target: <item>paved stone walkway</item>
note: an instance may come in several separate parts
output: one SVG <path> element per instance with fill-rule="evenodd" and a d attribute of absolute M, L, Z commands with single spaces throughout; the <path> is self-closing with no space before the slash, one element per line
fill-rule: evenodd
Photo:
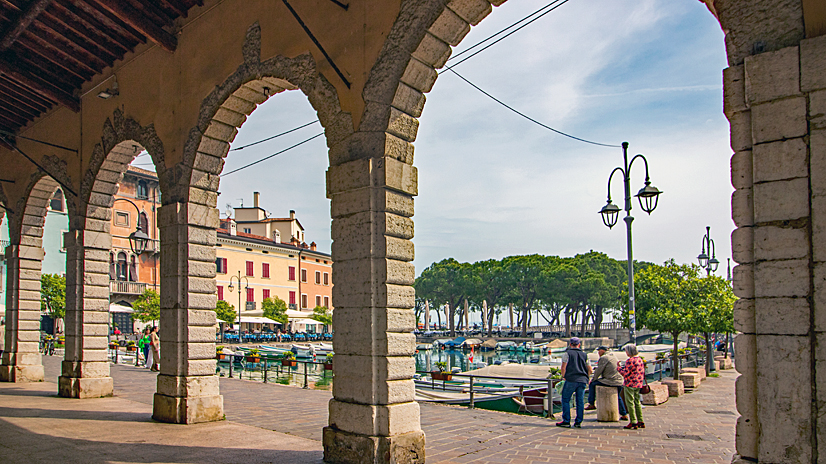
<path fill-rule="evenodd" d="M 672 398 L 665 404 L 644 409 L 646 430 L 624 431 L 619 423 L 597 423 L 593 412 L 587 415 L 582 429 L 562 429 L 553 426 L 553 421 L 541 418 L 422 403 L 422 425 L 427 437 L 427 460 L 428 464 L 547 463 L 686 463 L 730 463 L 734 450 L 734 427 L 736 416 L 734 402 L 734 371 L 723 371 L 719 378 L 708 378 L 697 391 L 680 398 Z M 260 428 L 315 441 L 319 451 L 321 430 L 326 423 L 329 392 L 230 379 L 220 379 L 228 422 Z M 116 400 L 125 400 L 150 405 L 155 388 L 155 375 L 145 370 L 123 365 L 112 365 L 112 374 L 115 380 Z M 44 360 L 48 380 L 57 379 L 60 358 L 47 356 Z M 4 402 L 2 392 L 12 386 L 0 384 L 0 403 Z M 147 417 L 129 416 L 130 420 L 147 421 Z M 0 404 L 0 412 L 7 405 Z M 200 462 L 193 458 L 186 462 Z M 110 411 L 118 410 L 114 404 Z"/>

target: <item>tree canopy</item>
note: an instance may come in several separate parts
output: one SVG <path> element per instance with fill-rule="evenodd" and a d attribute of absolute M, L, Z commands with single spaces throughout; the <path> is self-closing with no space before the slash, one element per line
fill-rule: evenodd
<path fill-rule="evenodd" d="M 447 304 L 447 321 L 452 335 L 455 335 L 457 308 L 467 299 L 469 311 L 481 311 L 484 302 L 488 309 L 483 325 L 490 333 L 495 316 L 513 306 L 517 317 L 511 330 L 518 329 L 524 336 L 535 314 L 543 318 L 548 325 L 558 324 L 564 313 L 568 333 L 572 323 L 600 325 L 606 311 L 620 313 L 623 291 L 627 283 L 625 261 L 614 260 L 603 253 L 591 251 L 572 257 L 564 258 L 555 256 L 531 255 L 510 256 L 499 260 L 490 259 L 473 263 L 461 263 L 451 257 L 434 263 L 423 271 L 415 283 L 418 309 L 422 308 L 425 301 L 429 301 L 431 308 L 437 311 Z M 458 312 L 460 325 L 464 315 Z"/>
<path fill-rule="evenodd" d="M 54 318 L 58 319 L 65 317 L 66 309 L 66 280 L 64 276 L 56 274 L 43 274 L 41 277 L 41 310 L 47 313 Z"/>
<path fill-rule="evenodd" d="M 132 314 L 132 318 L 140 321 L 141 322 L 147 322 L 161 319 L 160 318 L 160 299 L 158 293 L 151 289 L 146 289 L 138 298 L 133 305 L 133 309 L 135 309 L 135 313 Z"/>
<path fill-rule="evenodd" d="M 227 302 L 223 300 L 218 300 L 216 304 L 216 308 L 215 310 L 217 319 L 224 322 L 229 323 L 233 323 L 236 319 L 238 314 L 235 310 L 235 307 L 231 305 Z"/>
<path fill-rule="evenodd" d="M 328 326 L 332 326 L 332 314 L 330 310 L 325 306 L 316 306 L 313 310 L 313 314 L 311 317 L 312 319 L 321 323 Z"/>
<path fill-rule="evenodd" d="M 263 315 L 267 318 L 274 320 L 281 323 L 283 328 L 288 324 L 288 318 L 286 314 L 287 308 L 285 301 L 276 296 L 264 299 L 262 303 Z"/>

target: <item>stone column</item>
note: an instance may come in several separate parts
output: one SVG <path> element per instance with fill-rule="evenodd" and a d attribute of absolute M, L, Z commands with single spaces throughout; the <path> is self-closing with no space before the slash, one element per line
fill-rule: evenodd
<path fill-rule="evenodd" d="M 71 398 L 88 398 L 113 396 L 113 381 L 110 372 L 107 350 L 109 323 L 109 255 L 112 243 L 108 220 L 86 218 L 87 230 L 72 230 L 64 234 L 64 242 L 67 250 L 66 281 L 65 355 L 58 383 L 59 396 Z M 101 209 L 109 217 L 112 209 Z"/>
<path fill-rule="evenodd" d="M 826 91 L 826 78 L 822 78 L 826 70 L 826 38 L 803 40 L 800 45 L 746 57 L 743 64 L 725 70 L 726 113 L 731 123 L 732 145 L 732 181 L 736 189 L 732 199 L 733 218 L 738 228 L 732 235 L 734 258 L 738 263 L 734 276 L 735 293 L 740 298 L 735 307 L 736 329 L 742 332 L 735 340 L 736 368 L 741 374 L 736 383 L 737 407 L 740 414 L 737 425 L 736 446 L 739 457 L 762 462 L 815 462 L 823 440 L 813 440 L 823 430 L 819 399 L 825 397 L 816 380 L 826 381 L 826 372 L 821 363 L 826 357 L 818 348 L 826 313 L 820 306 L 820 288 L 826 280 L 819 263 L 826 260 L 826 243 L 821 236 L 826 228 L 826 178 L 826 151 L 818 144 L 826 107 Z"/>
<path fill-rule="evenodd" d="M 44 380 L 44 372 L 39 348 L 41 307 L 40 298 L 40 288 L 41 265 L 44 254 L 42 247 L 42 238 L 38 236 L 21 235 L 19 245 L 13 244 L 7 247 L 5 251 L 7 265 L 5 349 L 0 366 L 0 382 L 38 382 Z M 30 227 L 24 224 L 23 228 Z"/>
<path fill-rule="evenodd" d="M 216 316 L 214 310 L 217 301 L 215 281 L 215 259 L 216 229 L 219 221 L 218 210 L 212 206 L 181 202 L 163 205 L 159 210 L 161 249 L 161 299 L 160 340 L 161 370 L 157 382 L 157 392 L 154 396 L 153 418 L 159 421 L 188 424 L 223 419 L 223 398 L 219 393 L 219 380 L 215 373 L 215 330 Z"/>
<path fill-rule="evenodd" d="M 331 151 L 332 165 L 327 174 L 327 190 L 332 202 L 332 249 L 334 281 L 334 373 L 333 399 L 329 403 L 329 425 L 323 432 L 324 461 L 332 463 L 424 463 L 424 435 L 420 427 L 419 405 L 415 402 L 413 385 L 415 341 L 414 291 L 412 287 L 415 275 L 413 261 L 413 197 L 417 192 L 417 173 L 412 164 L 412 147 L 388 133 L 355 134 L 341 144 L 348 154 L 341 159 Z M 355 156 L 376 153 L 374 157 L 352 160 Z"/>

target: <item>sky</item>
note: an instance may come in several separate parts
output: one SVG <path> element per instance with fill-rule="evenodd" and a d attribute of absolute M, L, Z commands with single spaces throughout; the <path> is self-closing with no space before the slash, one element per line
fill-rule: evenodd
<path fill-rule="evenodd" d="M 648 160 L 652 185 L 663 191 L 657 209 L 649 216 L 634 202 L 634 259 L 661 263 L 670 258 L 682 263 L 695 263 L 706 227 L 710 225 L 718 259 L 723 263 L 717 273 L 724 276 L 733 225 L 730 215 L 729 130 L 722 109 L 722 69 L 726 67 L 723 32 L 703 3 L 695 0 L 570 0 L 553 12 L 456 68 L 463 76 L 510 105 L 553 128 L 582 138 L 613 145 L 630 142 L 629 156 L 642 152 Z M 450 257 L 467 262 L 524 254 L 569 256 L 595 249 L 617 259 L 627 258 L 624 223 L 608 230 L 597 213 L 605 203 L 608 176 L 622 161 L 621 149 L 591 145 L 560 136 L 514 114 L 448 72 L 440 76 L 426 101 L 415 146 L 414 164 L 419 172 L 419 195 L 415 201 L 416 274 L 434 262 Z M 254 167 L 221 178 L 219 208 L 252 204 L 252 191 L 260 191 L 262 206 L 280 218 L 294 210 L 306 230 L 307 243 L 314 240 L 323 251 L 330 251 L 330 205 L 325 194 L 325 175 L 328 165 L 325 141 L 321 137 Z M 304 95 L 296 90 L 276 95 L 254 111 L 231 146 L 238 147 L 314 120 L 316 116 Z M 550 0 L 511 0 L 495 10 L 466 36 L 453 55 L 547 4 Z M 281 138 L 228 154 L 225 172 L 295 144 L 321 131 L 318 123 Z M 643 188 L 645 166 L 637 161 L 632 168 L 632 192 Z M 622 181 L 616 175 L 612 184 L 613 199 L 622 207 Z"/>

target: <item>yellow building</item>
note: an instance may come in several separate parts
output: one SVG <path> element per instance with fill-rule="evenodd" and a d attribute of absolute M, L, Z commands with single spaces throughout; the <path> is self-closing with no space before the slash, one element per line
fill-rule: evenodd
<path fill-rule="evenodd" d="M 267 221 L 266 214 L 258 205 L 258 194 L 254 208 L 235 208 L 235 217 L 247 219 L 242 222 L 231 218 L 223 221 L 217 232 L 216 279 L 218 298 L 241 310 L 241 317 L 259 317 L 263 315 L 262 303 L 264 299 L 278 297 L 286 302 L 289 309 L 303 312 L 306 316 L 291 318 L 291 328 L 295 331 L 315 331 L 320 328 L 312 321 L 307 319 L 315 306 L 326 306 L 332 310 L 332 260 L 329 254 L 318 251 L 314 243 L 309 245 L 298 241 L 297 231 L 302 239 L 304 232 L 292 211 L 286 225 L 295 227 L 290 243 L 282 243 L 274 238 L 282 235 L 275 227 L 276 221 Z M 242 226 L 248 230 L 261 232 L 272 231 L 267 235 L 239 231 Z M 241 322 L 244 329 L 256 329 L 261 327 Z M 260 212 L 261 218 L 256 221 L 251 219 Z"/>

